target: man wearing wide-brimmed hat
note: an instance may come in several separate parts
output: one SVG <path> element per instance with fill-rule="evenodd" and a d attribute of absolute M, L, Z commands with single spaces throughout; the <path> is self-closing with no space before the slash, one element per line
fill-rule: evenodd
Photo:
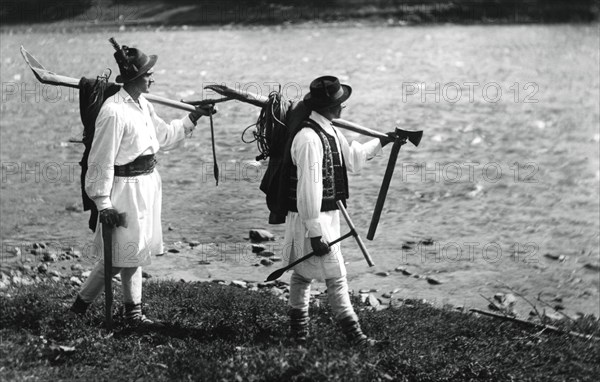
<path fill-rule="evenodd" d="M 152 256 L 163 253 L 163 246 L 161 222 L 161 179 L 155 168 L 156 162 L 155 156 L 159 149 L 173 148 L 185 138 L 190 136 L 200 115 L 209 115 L 209 108 L 200 108 L 181 119 L 166 123 L 157 115 L 152 105 L 144 97 L 153 82 L 153 68 L 157 60 L 157 55 L 147 55 L 138 49 L 121 46 L 111 40 L 117 50 L 115 56 L 120 72 L 115 81 L 123 85 L 118 93 L 104 101 L 96 119 L 94 136 L 88 159 L 88 171 L 85 181 L 85 191 L 95 204 L 99 212 L 99 222 L 113 226 L 112 235 L 113 250 L 112 257 L 113 273 L 121 275 L 126 320 L 135 323 L 147 323 L 151 322 L 142 314 L 142 266 L 150 264 Z M 81 289 L 71 310 L 80 314 L 84 313 L 89 305 L 104 290 L 104 266 L 101 260 L 95 267 Z M 94 243 L 95 253 L 103 258 L 102 224 L 98 224 L 95 232 Z M 126 214 L 127 227 L 120 226 L 122 213 Z"/>
<path fill-rule="evenodd" d="M 344 263 L 339 244 L 329 247 L 328 243 L 340 237 L 340 217 L 336 202 L 341 201 L 345 204 L 349 196 L 347 171 L 356 172 L 389 141 L 376 139 L 363 144 L 356 142 L 349 145 L 346 139 L 330 122 L 340 116 L 345 102 L 353 92 L 350 86 L 341 84 L 337 78 L 332 76 L 324 76 L 316 79 L 310 84 L 310 93 L 305 96 L 304 103 L 311 111 L 310 117 L 295 130 L 289 153 L 289 158 L 283 163 L 289 176 L 288 212 L 286 223 L 284 250 L 289 257 L 290 263 L 313 251 L 318 254 L 295 266 L 291 278 L 289 302 L 290 334 L 296 341 L 305 342 L 308 335 L 310 284 L 314 278 L 326 281 L 328 299 L 336 318 L 348 340 L 355 345 L 373 344 L 363 333 L 350 301 Z"/>

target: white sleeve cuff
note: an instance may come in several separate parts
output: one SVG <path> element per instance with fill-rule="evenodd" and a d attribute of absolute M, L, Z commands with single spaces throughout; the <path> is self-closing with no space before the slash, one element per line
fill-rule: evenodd
<path fill-rule="evenodd" d="M 304 221 L 304 223 L 307 231 L 306 236 L 306 237 L 310 238 L 322 236 L 322 232 L 321 227 L 319 220 L 320 219 L 308 219 Z"/>
<path fill-rule="evenodd" d="M 95 203 L 98 210 L 99 211 L 101 211 L 107 208 L 113 208 L 111 201 L 109 196 L 101 196 L 93 199 L 94 203 Z"/>
<path fill-rule="evenodd" d="M 191 137 L 196 125 L 190 120 L 189 116 L 185 116 L 182 120 L 181 119 L 182 123 L 185 137 L 189 138 L 190 137 Z"/>
<path fill-rule="evenodd" d="M 182 119 L 183 123 L 183 126 L 186 128 L 191 128 L 195 127 L 195 125 L 191 120 L 189 116 L 189 114 Z"/>

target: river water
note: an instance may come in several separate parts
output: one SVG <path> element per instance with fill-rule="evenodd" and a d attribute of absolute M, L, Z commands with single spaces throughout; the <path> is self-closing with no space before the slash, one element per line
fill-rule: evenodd
<path fill-rule="evenodd" d="M 201 89 L 210 82 L 266 94 L 280 85 L 289 98 L 304 96 L 312 79 L 322 74 L 335 74 L 355 89 L 342 118 L 382 131 L 396 128 L 425 131 L 420 147 L 402 147 L 375 240 L 365 242 L 377 266 L 369 268 L 351 238 L 343 243 L 351 288 L 376 288 L 380 294 L 398 288 L 397 297 L 423 298 L 442 304 L 486 306 L 484 297 L 514 289 L 534 300 L 540 293 L 545 302 L 562 301 L 568 312 L 599 313 L 598 295 L 599 231 L 599 38 L 597 25 L 427 26 L 390 28 L 371 25 L 306 25 L 295 27 L 267 27 L 240 29 L 202 29 L 40 34 L 27 32 L 1 35 L 2 118 L 0 122 L 2 171 L 1 232 L 4 259 L 10 259 L 7 248 L 43 241 L 83 249 L 90 239 L 86 213 L 75 211 L 79 201 L 79 162 L 83 146 L 66 142 L 81 133 L 76 91 L 39 85 L 20 57 L 19 46 L 23 45 L 49 69 L 72 77 L 99 75 L 106 66 L 115 69 L 108 37 L 114 36 L 121 44 L 138 46 L 146 53 L 159 55 L 152 92 L 175 99 L 196 99 L 217 96 Z M 248 231 L 255 228 L 269 229 L 277 238 L 266 246 L 280 256 L 283 226 L 268 226 L 264 197 L 257 187 L 267 165 L 255 161 L 257 146 L 241 142 L 242 130 L 255 121 L 259 109 L 236 101 L 220 105 L 215 119 L 216 147 L 221 176 L 218 187 L 214 183 L 208 119 L 201 120 L 194 136 L 178 149 L 160 154 L 158 167 L 163 179 L 163 223 L 166 248 L 179 250 L 157 258 L 147 270 L 156 276 L 200 280 L 212 278 L 260 281 L 281 264 L 254 266 L 260 260 L 249 250 Z M 351 176 L 349 212 L 364 239 L 388 159 L 389 149 L 366 165 L 361 174 Z M 442 281 L 441 286 L 395 271 L 397 267 Z M 180 116 L 180 112 L 157 105 L 157 112 L 166 120 Z M 363 142 L 368 138 L 345 131 L 346 137 Z M 521 300 L 521 314 L 530 308 Z M 201 243 L 191 249 L 188 241 Z"/>

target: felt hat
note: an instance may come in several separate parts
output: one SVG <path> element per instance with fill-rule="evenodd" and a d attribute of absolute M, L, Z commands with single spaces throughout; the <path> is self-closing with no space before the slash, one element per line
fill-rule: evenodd
<path fill-rule="evenodd" d="M 318 110 L 336 106 L 346 101 L 350 96 L 352 92 L 352 88 L 348 85 L 340 84 L 339 79 L 333 76 L 322 76 L 312 81 L 310 85 L 310 91 L 304 98 L 304 102 L 307 107 L 312 110 Z"/>
<path fill-rule="evenodd" d="M 137 48 L 130 48 L 126 46 L 122 46 L 121 50 L 115 52 L 114 56 L 119 67 L 120 73 L 115 80 L 118 83 L 126 83 L 134 80 L 146 73 L 154 66 L 157 60 L 157 55 L 147 55 Z"/>

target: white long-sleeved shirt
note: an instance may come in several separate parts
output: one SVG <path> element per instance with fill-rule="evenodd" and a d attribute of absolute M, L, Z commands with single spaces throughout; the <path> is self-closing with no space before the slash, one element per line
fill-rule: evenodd
<path fill-rule="evenodd" d="M 293 141 L 291 148 L 292 163 L 297 166 L 298 172 L 297 197 L 297 206 L 299 215 L 304 224 L 306 231 L 306 238 L 322 236 L 323 229 L 319 220 L 323 189 L 322 177 L 323 147 L 320 137 L 312 129 L 306 128 L 298 132 Z M 351 147 L 347 142 L 346 138 L 334 127 L 330 121 L 314 110 L 309 117 L 320 125 L 327 133 L 335 137 L 336 143 L 344 157 L 346 167 L 349 172 L 359 172 L 366 161 L 376 155 L 381 149 L 380 139 L 374 139 L 363 144 L 353 141 Z"/>
<path fill-rule="evenodd" d="M 88 171 L 85 188 L 88 195 L 95 203 L 98 209 L 112 208 L 110 197 L 114 179 L 114 165 L 123 165 L 131 162 L 141 155 L 156 154 L 160 148 L 167 149 L 174 147 L 185 138 L 186 132 L 190 133 L 194 125 L 187 116 L 179 120 L 175 120 L 168 124 L 158 117 L 152 105 L 142 95 L 138 98 L 139 104 L 122 88 L 119 92 L 105 101 L 99 113 L 96 121 L 94 138 L 88 160 Z"/>

